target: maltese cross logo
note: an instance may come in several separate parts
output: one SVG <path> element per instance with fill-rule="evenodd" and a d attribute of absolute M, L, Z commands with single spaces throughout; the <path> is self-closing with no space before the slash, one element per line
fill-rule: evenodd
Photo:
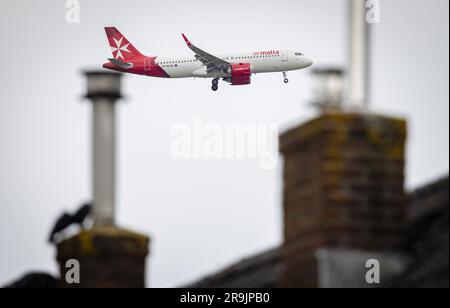
<path fill-rule="evenodd" d="M 119 39 L 121 40 L 116 40 L 114 37 L 113 39 L 116 45 L 116 47 L 111 47 L 113 54 L 113 56 L 115 52 L 117 52 L 114 57 L 117 59 L 121 58 L 124 59 L 124 57 L 122 53 L 123 51 L 126 52 L 131 53 L 128 49 L 129 43 L 123 46 L 122 45 L 123 37 Z"/>

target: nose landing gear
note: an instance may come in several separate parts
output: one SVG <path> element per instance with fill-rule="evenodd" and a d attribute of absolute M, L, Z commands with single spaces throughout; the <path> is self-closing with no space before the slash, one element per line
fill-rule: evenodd
<path fill-rule="evenodd" d="M 287 73 L 285 72 L 283 72 L 284 82 L 285 84 L 289 83 L 289 79 L 287 77 Z"/>
<path fill-rule="evenodd" d="M 220 79 L 216 78 L 212 80 L 212 91 L 214 91 L 214 92 L 218 90 L 218 86 L 219 80 Z"/>

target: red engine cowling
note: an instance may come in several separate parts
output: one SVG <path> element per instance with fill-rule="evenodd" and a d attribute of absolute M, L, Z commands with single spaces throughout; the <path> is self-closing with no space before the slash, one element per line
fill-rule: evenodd
<path fill-rule="evenodd" d="M 250 66 L 252 66 L 248 63 L 240 63 L 238 64 L 232 64 L 231 71 L 231 84 L 234 85 L 247 85 L 251 83 L 251 70 Z"/>

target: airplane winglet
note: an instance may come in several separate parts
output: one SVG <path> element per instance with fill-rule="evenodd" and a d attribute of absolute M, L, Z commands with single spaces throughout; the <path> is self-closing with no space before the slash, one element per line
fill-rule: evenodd
<path fill-rule="evenodd" d="M 192 46 L 192 45 L 188 38 L 184 35 L 186 34 L 182 34 L 182 36 L 189 48 L 190 47 Z"/>

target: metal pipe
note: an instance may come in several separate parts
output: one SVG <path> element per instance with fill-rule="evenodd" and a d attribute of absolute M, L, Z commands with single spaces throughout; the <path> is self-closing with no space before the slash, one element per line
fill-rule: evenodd
<path fill-rule="evenodd" d="M 94 203 L 93 212 L 96 224 L 109 225 L 114 224 L 115 220 L 115 196 L 116 174 L 115 166 L 116 134 L 115 103 L 108 99 L 102 98 L 98 98 L 93 101 L 92 123 L 93 127 L 92 132 L 92 190 Z"/>
<path fill-rule="evenodd" d="M 98 72 L 86 72 L 87 80 L 87 93 L 86 97 L 90 99 L 93 104 L 92 111 L 92 188 L 94 225 L 115 225 L 116 184 L 116 110 L 115 106 L 118 99 L 122 97 L 120 92 L 121 84 L 121 74 Z"/>
<path fill-rule="evenodd" d="M 366 20 L 366 0 L 349 0 L 350 14 L 350 22 L 349 31 L 350 35 L 349 42 L 349 70 L 348 83 L 349 100 L 352 107 L 363 109 L 368 108 L 370 85 L 370 27 Z"/>

